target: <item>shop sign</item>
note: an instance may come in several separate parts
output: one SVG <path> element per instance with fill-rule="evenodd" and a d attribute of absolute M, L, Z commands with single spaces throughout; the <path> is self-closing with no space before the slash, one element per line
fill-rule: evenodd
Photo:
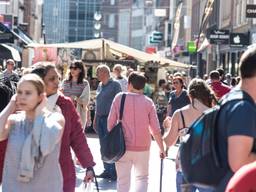
<path fill-rule="evenodd" d="M 248 34 L 240 33 L 231 33 L 230 36 L 230 47 L 243 47 L 247 45 L 249 45 L 249 36 Z"/>
<path fill-rule="evenodd" d="M 256 5 L 254 4 L 247 4 L 246 7 L 246 17 L 249 18 L 256 18 Z"/>
<path fill-rule="evenodd" d="M 157 48 L 156 47 L 148 46 L 148 48 L 147 46 L 145 50 L 146 52 L 147 53 L 152 54 L 157 52 Z"/>
<path fill-rule="evenodd" d="M 213 44 L 229 44 L 230 35 L 229 30 L 212 30 L 209 37 L 210 39 L 210 43 Z"/>
<path fill-rule="evenodd" d="M 14 38 L 12 32 L 7 28 L 9 27 L 7 27 L 2 23 L 0 23 L 0 43 L 12 43 L 14 42 Z"/>
<path fill-rule="evenodd" d="M 189 53 L 195 53 L 196 51 L 196 43 L 194 41 L 191 41 L 187 42 L 187 49 Z"/>

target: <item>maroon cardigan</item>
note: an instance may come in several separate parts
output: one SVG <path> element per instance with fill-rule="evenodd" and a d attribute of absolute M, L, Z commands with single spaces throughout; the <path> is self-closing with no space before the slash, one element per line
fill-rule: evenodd
<path fill-rule="evenodd" d="M 60 155 L 59 161 L 61 166 L 63 176 L 63 180 L 64 184 L 63 189 L 64 192 L 74 192 L 76 183 L 76 176 L 75 167 L 72 158 L 70 148 L 71 147 L 83 168 L 91 167 L 95 165 L 90 149 L 89 149 L 85 135 L 84 135 L 81 123 L 80 118 L 71 100 L 67 97 L 60 95 L 57 101 L 57 105 L 61 108 L 63 115 L 65 119 L 65 125 L 63 134 L 62 139 Z M 0 142 L 0 179 L 2 179 L 2 175 L 4 159 L 5 152 L 7 144 L 7 140 Z"/>
<path fill-rule="evenodd" d="M 85 135 L 83 131 L 80 118 L 70 98 L 60 95 L 57 101 L 57 105 L 61 108 L 63 115 L 65 119 L 65 125 L 64 132 L 62 138 L 61 148 L 60 155 L 60 159 L 59 159 L 62 171 L 64 181 L 63 192 L 74 192 L 76 183 L 76 176 L 75 167 L 72 159 L 70 147 L 72 148 L 76 156 L 81 164 L 83 168 L 91 167 L 95 165 L 90 149 L 89 149 Z"/>
<path fill-rule="evenodd" d="M 0 185 L 2 181 L 2 179 L 3 167 L 5 155 L 6 148 L 7 146 L 7 140 L 8 142 L 7 138 L 6 140 L 0 142 Z"/>

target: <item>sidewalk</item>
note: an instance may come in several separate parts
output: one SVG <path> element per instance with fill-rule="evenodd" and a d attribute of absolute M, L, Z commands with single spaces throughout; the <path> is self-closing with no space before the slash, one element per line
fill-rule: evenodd
<path fill-rule="evenodd" d="M 169 153 L 168 158 L 164 159 L 163 172 L 163 179 L 162 192 L 176 192 L 175 179 L 175 162 L 170 159 L 175 159 L 177 151 L 177 147 L 173 147 L 169 149 Z M 149 183 L 148 192 L 159 192 L 160 174 L 160 163 L 159 154 L 156 143 L 153 140 L 151 147 L 149 173 Z M 98 139 L 95 134 L 87 134 L 87 140 L 93 155 L 96 163 L 95 170 L 95 174 L 100 174 L 103 170 L 103 166 L 100 155 L 100 148 Z M 98 182 L 100 191 L 107 192 L 116 192 L 116 182 L 110 181 L 103 179 L 97 178 Z M 83 181 L 83 178 L 85 174 L 85 170 L 82 169 L 78 166 L 76 166 L 77 180 L 76 188 L 76 192 L 83 192 L 85 189 Z M 92 183 L 95 192 L 96 190 L 95 183 Z M 0 187 L 0 192 L 2 192 L 1 185 Z M 130 192 L 133 192 L 132 188 Z M 133 189 L 133 184 L 132 187 Z"/>
<path fill-rule="evenodd" d="M 177 147 L 173 147 L 169 149 L 169 153 L 168 158 L 164 159 L 163 172 L 163 179 L 162 192 L 176 192 L 175 179 L 175 162 L 170 159 L 175 159 L 176 154 L 177 150 Z M 159 154 L 156 143 L 153 140 L 151 147 L 150 157 L 149 180 L 149 185 L 148 192 L 159 192 L 160 174 L 160 160 L 158 154 Z M 98 139 L 95 134 L 88 134 L 87 137 L 88 142 L 96 163 L 95 170 L 96 174 L 100 174 L 103 170 L 103 166 L 100 155 L 100 148 Z M 100 191 L 109 192 L 116 192 L 116 182 L 110 181 L 103 179 L 98 179 Z M 84 173 L 78 166 L 77 171 L 78 178 L 76 192 L 82 192 L 83 187 L 82 180 Z M 97 191 L 93 182 L 94 187 L 95 191 Z"/>

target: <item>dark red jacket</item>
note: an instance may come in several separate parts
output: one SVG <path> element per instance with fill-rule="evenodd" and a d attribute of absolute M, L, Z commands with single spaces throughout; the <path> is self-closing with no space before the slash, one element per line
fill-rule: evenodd
<path fill-rule="evenodd" d="M 5 141 L 1 141 L 0 144 L 0 184 L 2 181 L 3 165 L 4 163 L 5 153 L 7 145 L 7 141 L 9 140 L 3 140 Z"/>
<path fill-rule="evenodd" d="M 64 180 L 64 185 L 63 192 L 74 192 L 76 183 L 76 176 L 75 167 L 72 158 L 70 148 L 71 147 L 83 168 L 91 167 L 95 165 L 91 152 L 88 146 L 86 138 L 82 128 L 80 118 L 71 100 L 67 97 L 63 96 L 59 96 L 57 101 L 57 105 L 61 108 L 63 115 L 65 119 L 65 126 L 62 138 L 61 148 L 60 155 L 60 159 L 59 159 L 61 167 Z"/>
<path fill-rule="evenodd" d="M 63 115 L 65 119 L 65 125 L 63 134 L 62 139 L 60 155 L 59 159 L 62 171 L 64 184 L 63 189 L 64 192 L 74 192 L 76 183 L 76 176 L 75 167 L 72 158 L 70 148 L 71 147 L 83 168 L 91 167 L 95 165 L 91 152 L 88 146 L 86 138 L 83 132 L 81 122 L 78 114 L 72 102 L 69 98 L 60 95 L 57 101 L 57 105 L 61 108 Z M 4 159 L 7 144 L 7 140 L 0 142 L 0 179 L 2 179 L 2 175 Z"/>

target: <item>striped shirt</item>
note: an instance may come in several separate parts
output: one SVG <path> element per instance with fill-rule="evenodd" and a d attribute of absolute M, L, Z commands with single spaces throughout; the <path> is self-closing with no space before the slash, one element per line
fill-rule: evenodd
<path fill-rule="evenodd" d="M 64 80 L 62 85 L 63 93 L 64 95 L 69 97 L 73 95 L 74 96 L 75 96 L 79 97 L 82 93 L 84 89 L 87 85 L 89 85 L 88 81 L 86 80 L 83 81 L 83 83 L 77 84 L 77 82 L 67 81 L 69 80 Z"/>

